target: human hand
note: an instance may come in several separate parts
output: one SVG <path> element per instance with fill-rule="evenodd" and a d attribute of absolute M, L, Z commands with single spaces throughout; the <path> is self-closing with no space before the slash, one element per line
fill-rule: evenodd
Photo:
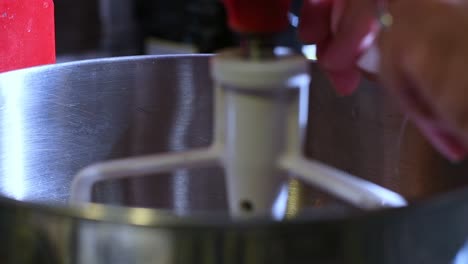
<path fill-rule="evenodd" d="M 319 64 L 327 74 L 339 94 L 344 95 L 349 95 L 356 89 L 360 81 L 361 71 L 357 66 L 357 62 L 362 54 L 372 44 L 379 27 L 376 17 L 377 6 L 376 5 L 377 0 L 304 0 L 301 16 L 301 21 L 299 31 L 300 38 L 305 42 L 317 45 L 317 55 Z"/>
<path fill-rule="evenodd" d="M 384 87 L 394 95 L 409 116 L 438 150 L 451 160 L 455 161 L 463 159 L 468 153 L 468 76 L 464 71 L 468 66 L 468 38 L 466 34 L 468 27 L 468 11 L 461 0 L 417 0 L 392 2 L 389 9 L 394 18 L 393 25 L 388 29 L 381 32 L 376 45 L 369 48 L 378 30 L 378 25 L 375 18 L 377 7 L 374 0 L 346 0 L 306 0 L 303 12 L 300 33 L 303 40 L 317 44 L 319 63 L 329 76 L 338 92 L 344 95 L 352 93 L 358 84 L 362 63 L 372 66 L 364 69 L 374 71 Z"/>
<path fill-rule="evenodd" d="M 468 37 L 466 33 L 468 29 L 468 10 L 461 1 L 421 0 L 397 1 L 390 6 L 390 12 L 394 18 L 392 26 L 386 30 L 382 31 L 378 40 L 378 46 L 380 57 L 379 79 L 388 91 L 396 97 L 407 114 L 415 123 L 438 150 L 451 160 L 456 161 L 463 159 L 468 153 L 468 85 Z"/>

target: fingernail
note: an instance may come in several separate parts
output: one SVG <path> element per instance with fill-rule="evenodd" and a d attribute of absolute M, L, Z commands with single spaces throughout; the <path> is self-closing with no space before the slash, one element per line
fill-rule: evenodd
<path fill-rule="evenodd" d="M 371 73 L 376 74 L 379 72 L 380 56 L 378 47 L 375 45 L 371 45 L 362 55 L 359 59 L 357 63 L 358 67 L 362 70 Z"/>
<path fill-rule="evenodd" d="M 332 72 L 328 74 L 329 78 L 337 93 L 341 96 L 346 96 L 350 95 L 355 91 L 359 84 L 360 80 L 360 76 L 358 72 L 354 71 L 350 71 L 346 72 Z"/>

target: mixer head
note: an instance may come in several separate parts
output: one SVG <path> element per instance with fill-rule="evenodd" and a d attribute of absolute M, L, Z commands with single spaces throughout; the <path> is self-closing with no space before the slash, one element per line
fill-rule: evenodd
<path fill-rule="evenodd" d="M 252 1 L 246 0 L 223 0 L 226 7 L 230 27 L 234 31 L 240 34 L 241 40 L 241 48 L 244 57 L 255 60 L 275 57 L 273 51 L 275 35 L 285 30 L 289 26 L 288 13 L 291 4 L 291 0 L 277 0 L 273 1 L 265 0 L 256 0 Z"/>
<path fill-rule="evenodd" d="M 225 5 L 228 12 L 229 22 L 230 27 L 235 31 L 242 34 L 269 34 L 281 32 L 287 28 L 288 24 L 288 13 L 291 2 L 291 0 L 277 0 L 273 1 L 269 0 L 224 0 Z"/>

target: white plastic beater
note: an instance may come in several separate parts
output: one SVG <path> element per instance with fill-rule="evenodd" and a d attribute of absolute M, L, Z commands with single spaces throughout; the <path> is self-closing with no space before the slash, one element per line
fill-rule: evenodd
<path fill-rule="evenodd" d="M 116 160 L 93 165 L 84 169 L 74 178 L 70 202 L 74 204 L 91 202 L 92 187 L 99 181 L 128 177 L 136 177 L 181 169 L 219 165 L 224 169 L 226 179 L 230 212 L 233 217 L 249 217 L 270 215 L 275 199 L 287 174 L 295 177 L 361 209 L 375 209 L 385 207 L 398 207 L 406 205 L 405 199 L 389 190 L 316 161 L 306 159 L 301 152 L 302 146 L 303 130 L 299 121 L 299 105 L 302 88 L 308 89 L 309 81 L 307 61 L 300 55 L 286 55 L 264 60 L 255 61 L 243 59 L 238 50 L 229 50 L 214 56 L 212 60 L 212 74 L 215 81 L 215 126 L 214 141 L 209 148 L 176 153 L 138 157 Z"/>

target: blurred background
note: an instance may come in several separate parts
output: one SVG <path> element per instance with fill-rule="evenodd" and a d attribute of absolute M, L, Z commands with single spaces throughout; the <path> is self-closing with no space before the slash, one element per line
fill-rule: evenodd
<path fill-rule="evenodd" d="M 223 48 L 235 45 L 238 37 L 230 31 L 227 25 L 225 10 L 220 0 L 74 0 L 55 0 L 56 16 L 56 34 L 58 62 L 104 57 L 135 55 L 192 53 L 211 53 Z M 279 38 L 278 43 L 283 46 L 291 47 L 299 51 L 306 50 L 296 39 L 295 27 L 298 23 L 298 13 L 302 0 L 294 0 L 290 15 L 291 28 Z"/>

